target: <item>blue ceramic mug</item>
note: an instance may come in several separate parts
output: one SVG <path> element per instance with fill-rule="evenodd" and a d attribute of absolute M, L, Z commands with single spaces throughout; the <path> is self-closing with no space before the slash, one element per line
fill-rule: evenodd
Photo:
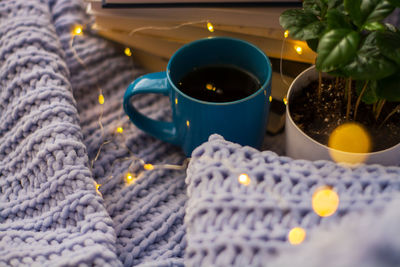
<path fill-rule="evenodd" d="M 190 156 L 193 149 L 207 140 L 210 135 L 216 133 L 221 135 L 227 140 L 244 145 L 260 148 L 262 144 L 265 132 L 270 103 L 269 98 L 271 91 L 271 65 L 267 56 L 259 49 L 250 43 L 237 39 L 225 37 L 213 37 L 195 41 L 181 47 L 170 59 L 166 71 L 148 74 L 140 77 L 130 84 L 125 93 L 123 106 L 126 113 L 137 127 L 153 136 L 162 140 L 182 147 L 186 155 Z M 240 68 L 250 73 L 258 79 L 260 87 L 256 92 L 244 98 L 231 102 L 209 102 L 197 99 L 187 95 L 178 89 L 177 85 L 184 75 L 196 68 L 209 65 L 232 65 Z M 169 96 L 172 109 L 172 122 L 154 120 L 145 116 L 135 109 L 131 101 L 132 96 L 145 93 L 158 93 Z"/>

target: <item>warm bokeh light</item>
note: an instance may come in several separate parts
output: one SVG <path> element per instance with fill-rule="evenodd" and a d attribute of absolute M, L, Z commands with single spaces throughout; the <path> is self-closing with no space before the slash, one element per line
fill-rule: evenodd
<path fill-rule="evenodd" d="M 304 241 L 306 236 L 306 232 L 303 228 L 299 227 L 294 227 L 296 228 L 291 229 L 288 235 L 288 240 L 292 245 L 296 245 L 300 244 Z"/>
<path fill-rule="evenodd" d="M 83 29 L 82 25 L 75 25 L 72 32 L 73 35 L 82 35 L 83 31 Z"/>
<path fill-rule="evenodd" d="M 273 99 L 272 96 L 269 96 L 269 102 L 272 102 Z"/>
<path fill-rule="evenodd" d="M 125 179 L 127 184 L 129 185 L 135 182 L 136 179 L 134 178 L 136 178 L 132 173 L 128 172 L 125 174 Z"/>
<path fill-rule="evenodd" d="M 208 21 L 207 26 L 208 31 L 213 32 L 214 32 L 214 26 L 209 22 Z"/>
<path fill-rule="evenodd" d="M 128 47 L 126 48 L 125 48 L 124 52 L 127 57 L 128 55 L 128 57 L 132 56 L 132 52 L 130 48 Z"/>
<path fill-rule="evenodd" d="M 154 168 L 155 167 L 151 164 L 144 164 L 143 167 L 145 170 L 153 170 Z"/>
<path fill-rule="evenodd" d="M 331 147 L 330 154 L 334 161 L 352 164 L 357 164 L 361 163 L 365 161 L 367 155 L 364 153 L 370 153 L 372 146 L 370 137 L 366 129 L 361 125 L 357 123 L 352 122 L 346 123 L 339 126 L 334 130 L 329 138 L 328 145 L 330 149 Z"/>
<path fill-rule="evenodd" d="M 118 127 L 117 130 L 118 133 L 123 133 L 123 128 L 122 127 Z"/>
<path fill-rule="evenodd" d="M 178 98 L 175 98 L 175 103 L 177 106 L 178 102 Z"/>
<path fill-rule="evenodd" d="M 288 38 L 289 34 L 289 32 L 287 29 L 284 33 L 284 37 L 287 38 Z"/>
<path fill-rule="evenodd" d="M 297 54 L 301 55 L 303 51 L 302 47 L 297 45 L 295 46 L 294 47 L 294 48 L 297 53 Z"/>
<path fill-rule="evenodd" d="M 96 183 L 95 182 L 96 193 L 100 195 L 101 196 L 102 195 L 100 191 L 99 192 L 99 188 L 103 185 Z"/>
<path fill-rule="evenodd" d="M 341 125 L 334 130 L 330 136 L 328 145 L 331 148 L 347 152 L 358 153 L 368 153 L 371 148 L 371 144 L 369 135 L 365 129 L 360 124 L 351 122 L 352 123 L 346 123 Z"/>
<path fill-rule="evenodd" d="M 206 89 L 212 91 L 216 91 L 216 87 L 210 83 L 207 83 L 206 85 Z"/>
<path fill-rule="evenodd" d="M 319 188 L 314 192 L 314 193 L 312 197 L 312 207 L 315 213 L 322 217 L 327 217 L 333 215 L 336 211 L 338 207 L 339 203 L 339 197 L 337 193 L 331 188 L 327 186 Z"/>
<path fill-rule="evenodd" d="M 247 174 L 243 173 L 244 174 L 240 174 L 238 177 L 238 179 L 239 183 L 246 186 L 250 184 L 251 180 L 249 176 Z"/>
<path fill-rule="evenodd" d="M 288 101 L 286 97 L 285 98 L 284 96 L 283 101 L 286 106 L 288 103 Z"/>
<path fill-rule="evenodd" d="M 188 128 L 190 125 L 190 123 L 187 119 L 186 124 Z"/>
<path fill-rule="evenodd" d="M 103 94 L 101 94 L 98 96 L 98 100 L 99 104 L 103 105 L 105 101 Z"/>

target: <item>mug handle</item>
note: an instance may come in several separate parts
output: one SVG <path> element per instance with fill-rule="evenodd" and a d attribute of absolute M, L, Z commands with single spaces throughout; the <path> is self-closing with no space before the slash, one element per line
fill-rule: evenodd
<path fill-rule="evenodd" d="M 159 72 L 147 74 L 138 78 L 129 85 L 124 95 L 123 105 L 125 112 L 133 123 L 139 128 L 153 136 L 163 141 L 178 145 L 177 139 L 176 128 L 172 122 L 159 121 L 147 117 L 135 109 L 130 100 L 132 96 L 145 93 L 159 93 L 167 96 L 169 94 L 168 83 L 165 70 L 164 72 Z"/>

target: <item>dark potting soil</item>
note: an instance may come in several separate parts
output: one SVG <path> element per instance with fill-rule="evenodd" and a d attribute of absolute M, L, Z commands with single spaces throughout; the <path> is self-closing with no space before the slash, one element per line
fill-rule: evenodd
<path fill-rule="evenodd" d="M 347 100 L 344 100 L 344 84 L 339 84 L 338 88 L 335 88 L 335 79 L 323 79 L 323 88 L 320 100 L 318 100 L 318 81 L 314 81 L 301 92 L 290 97 L 289 102 L 289 108 L 293 121 L 309 136 L 320 143 L 327 145 L 329 137 L 335 128 L 344 123 L 349 121 L 353 122 L 355 104 L 357 100 L 356 92 L 352 92 L 351 104 L 350 119 L 346 119 Z M 399 103 L 386 102 L 377 121 L 372 113 L 372 105 L 367 105 L 362 102 L 359 105 L 355 122 L 362 124 L 368 132 L 372 140 L 372 152 L 386 149 L 400 143 L 400 113 L 398 112 L 392 116 L 384 125 L 381 125 L 383 121 L 390 112 L 392 112 Z"/>

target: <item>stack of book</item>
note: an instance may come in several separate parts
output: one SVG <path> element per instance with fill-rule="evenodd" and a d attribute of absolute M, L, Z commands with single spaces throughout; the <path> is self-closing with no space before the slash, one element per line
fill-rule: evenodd
<path fill-rule="evenodd" d="M 286 9 L 301 5 L 301 1 L 293 0 L 284 2 L 277 0 L 254 0 L 248 1 L 238 0 L 94 0 L 88 0 L 87 12 L 95 18 L 95 23 L 93 27 L 100 35 L 133 48 L 133 54 L 137 60 L 150 70 L 155 71 L 164 69 L 169 59 L 178 48 L 187 43 L 198 39 L 213 36 L 228 36 L 249 41 L 263 50 L 270 58 L 274 58 L 307 63 L 314 63 L 315 55 L 306 44 L 289 38 L 285 38 L 283 30 L 279 24 L 279 16 Z"/>
<path fill-rule="evenodd" d="M 301 0 L 289 0 L 284 2 L 277 0 L 139 0 L 88 0 L 87 11 L 95 20 L 92 29 L 102 36 L 124 45 L 130 48 L 135 61 L 151 72 L 165 70 L 169 59 L 181 46 L 195 40 L 212 36 L 227 36 L 242 39 L 254 44 L 264 51 L 271 60 L 273 69 L 272 82 L 272 104 L 269 118 L 268 131 L 273 134 L 280 132 L 284 124 L 284 99 L 289 85 L 295 76 L 315 61 L 315 53 L 303 42 L 294 40 L 285 34 L 279 23 L 279 16 L 286 9 L 301 5 Z"/>

